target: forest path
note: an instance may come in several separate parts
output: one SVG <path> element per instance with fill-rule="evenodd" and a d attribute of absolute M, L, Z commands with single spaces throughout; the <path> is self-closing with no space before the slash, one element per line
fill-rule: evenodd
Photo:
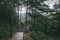
<path fill-rule="evenodd" d="M 16 32 L 13 36 L 13 37 L 8 40 L 23 40 L 23 32 Z"/>

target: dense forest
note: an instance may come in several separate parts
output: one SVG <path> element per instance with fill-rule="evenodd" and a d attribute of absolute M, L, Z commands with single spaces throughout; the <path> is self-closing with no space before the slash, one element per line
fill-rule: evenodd
<path fill-rule="evenodd" d="M 46 0 L 0 0 L 0 37 L 11 37 L 12 33 L 16 31 L 16 30 L 19 25 L 18 26 L 19 22 L 19 16 L 20 18 L 19 14 L 19 6 L 23 7 L 22 6 L 22 5 L 26 7 L 27 8 L 26 11 L 26 19 L 24 20 L 27 20 L 23 23 L 27 25 L 28 22 L 29 24 L 29 31 L 31 34 L 30 35 L 32 39 L 30 40 L 60 40 L 60 4 L 55 3 L 53 6 L 55 7 L 53 9 L 49 8 L 50 7 L 43 2 L 48 1 Z M 18 12 L 16 12 L 16 7 L 18 7 L 17 10 L 18 8 Z M 21 20 L 22 19 L 20 19 L 20 20 Z"/>
<path fill-rule="evenodd" d="M 14 1 L 10 0 L 0 0 L 0 37 L 4 37 L 2 38 L 7 37 L 9 37 L 7 38 L 11 37 L 12 33 L 15 32 L 18 24 L 18 19 L 19 21 L 18 17 L 17 12 L 16 14 L 15 8 L 18 3 L 16 1 L 18 0 L 12 0 Z M 15 4 L 16 4 L 16 5 L 15 6 Z"/>
<path fill-rule="evenodd" d="M 30 23 L 29 26 L 31 34 L 30 34 L 32 39 L 30 40 L 59 40 L 60 34 L 60 16 L 59 18 L 60 14 L 60 11 L 59 13 L 60 9 L 60 5 L 59 7 L 60 4 L 54 4 L 54 9 L 52 8 L 53 9 L 49 8 L 49 6 L 44 3 L 46 0 L 28 0 L 24 3 L 28 3 L 26 4 L 28 8 L 26 9 L 30 11 L 26 13 L 28 14 L 30 19 L 29 22 Z"/>

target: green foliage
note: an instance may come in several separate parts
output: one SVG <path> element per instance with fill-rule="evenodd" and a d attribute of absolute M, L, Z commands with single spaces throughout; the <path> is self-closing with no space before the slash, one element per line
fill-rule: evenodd
<path fill-rule="evenodd" d="M 10 0 L 0 0 L 0 37 L 10 37 L 11 36 L 13 32 L 15 32 L 18 24 L 18 20 L 19 21 L 17 13 L 15 12 L 15 8 L 18 3 L 17 4 L 17 0 L 12 0 L 14 1 Z M 16 5 L 15 6 L 15 4 L 16 4 Z"/>
<path fill-rule="evenodd" d="M 31 31 L 31 36 L 33 40 L 59 40 L 59 38 L 56 37 L 60 37 L 60 18 L 59 17 L 60 17 L 60 12 L 58 12 L 49 8 L 48 5 L 45 5 L 45 4 L 42 5 L 40 4 L 41 2 L 38 2 L 33 0 L 33 1 L 29 1 L 28 3 L 30 2 L 30 4 L 29 5 L 31 9 L 30 10 L 33 12 L 29 13 L 30 18 L 31 17 L 31 20 L 30 20 L 30 31 Z M 56 13 L 52 13 L 52 12 L 56 12 Z M 42 36 L 43 38 L 39 37 Z M 47 13 L 44 15 L 44 13 Z M 50 15 L 48 15 L 48 12 Z M 39 10 L 37 11 L 37 9 Z M 40 11 L 39 13 L 38 11 Z M 45 15 L 47 15 L 46 17 Z M 42 34 L 40 35 L 40 33 Z M 43 3 L 43 2 L 42 2 Z M 28 5 L 27 6 L 28 6 Z M 43 15 L 42 15 L 43 14 Z M 41 32 L 42 32 L 42 33 Z M 45 38 L 44 37 L 45 37 Z"/>
<path fill-rule="evenodd" d="M 7 24 L 1 24 L 0 27 L 0 37 L 10 37 L 10 31 L 11 29 L 10 28 L 11 26 Z"/>

